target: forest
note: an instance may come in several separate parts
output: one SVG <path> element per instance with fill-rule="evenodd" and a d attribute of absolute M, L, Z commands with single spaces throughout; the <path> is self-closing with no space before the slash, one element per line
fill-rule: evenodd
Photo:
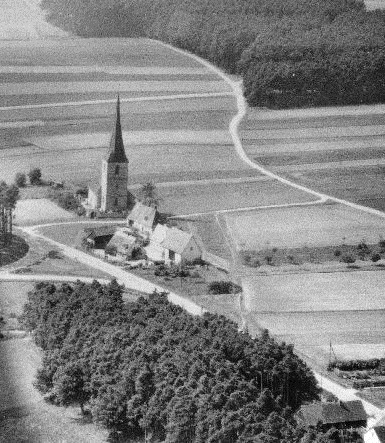
<path fill-rule="evenodd" d="M 244 92 L 250 106 L 264 106 L 272 108 L 380 103 L 385 101 L 385 11 L 366 11 L 363 0 L 214 0 L 210 2 L 201 0 L 105 0 L 41 0 L 50 22 L 76 35 L 87 37 L 136 37 L 143 36 L 161 40 L 200 55 L 230 73 L 242 75 L 244 82 Z"/>
<path fill-rule="evenodd" d="M 308 432 L 297 425 L 294 419 L 294 411 L 304 402 L 318 398 L 319 392 L 312 371 L 294 354 L 292 345 L 277 342 L 265 331 L 255 338 L 246 333 L 238 332 L 237 325 L 222 316 L 206 314 L 202 317 L 191 316 L 179 307 L 169 303 L 165 294 L 155 292 L 147 298 L 141 297 L 135 302 L 124 303 L 122 299 L 123 288 L 114 281 L 107 285 L 102 285 L 95 281 L 91 284 L 80 283 L 55 285 L 48 282 L 37 283 L 29 294 L 22 318 L 23 325 L 32 332 L 36 343 L 44 352 L 42 367 L 37 373 L 36 386 L 47 398 L 59 406 L 77 405 L 96 422 L 107 428 L 113 438 L 123 441 L 138 441 L 180 443 L 295 442 L 330 442 L 335 440 L 326 435 Z M 121 440 L 129 435 L 130 440 Z"/>

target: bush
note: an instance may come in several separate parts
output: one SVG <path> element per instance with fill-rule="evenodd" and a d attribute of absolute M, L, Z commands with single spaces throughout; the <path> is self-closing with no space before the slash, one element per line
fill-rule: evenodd
<path fill-rule="evenodd" d="M 355 263 L 356 259 L 352 255 L 348 254 L 347 254 L 343 256 L 342 255 L 341 261 L 344 263 Z"/>
<path fill-rule="evenodd" d="M 17 173 L 15 177 L 15 184 L 20 188 L 25 187 L 27 182 L 26 175 L 23 173 Z"/>
<path fill-rule="evenodd" d="M 33 168 L 35 169 L 31 169 L 28 174 L 29 180 L 31 185 L 41 185 L 42 183 L 42 176 L 41 169 L 39 168 Z"/>
<path fill-rule="evenodd" d="M 116 256 L 117 252 L 117 247 L 113 245 L 107 245 L 106 250 L 105 248 L 105 253 L 112 256 Z"/>
<path fill-rule="evenodd" d="M 340 249 L 336 249 L 334 252 L 334 256 L 336 257 L 340 257 L 342 253 Z"/>
<path fill-rule="evenodd" d="M 82 198 L 87 198 L 88 196 L 88 188 L 86 187 L 80 187 L 82 188 L 78 188 L 75 192 L 75 195 Z"/>
<path fill-rule="evenodd" d="M 374 253 L 376 254 L 373 254 L 371 258 L 372 262 L 377 262 L 381 259 L 381 255 L 378 253 Z"/>
<path fill-rule="evenodd" d="M 47 254 L 47 258 L 54 259 L 61 259 L 63 258 L 60 252 L 55 250 L 50 250 Z"/>
<path fill-rule="evenodd" d="M 209 284 L 209 293 L 212 294 L 224 294 L 237 293 L 241 291 L 241 287 L 229 281 L 214 281 Z"/>
<path fill-rule="evenodd" d="M 66 210 L 71 211 L 77 211 L 80 207 L 79 203 L 77 199 L 71 192 L 58 190 L 52 190 L 50 194 L 50 198 L 54 200 L 59 206 Z"/>

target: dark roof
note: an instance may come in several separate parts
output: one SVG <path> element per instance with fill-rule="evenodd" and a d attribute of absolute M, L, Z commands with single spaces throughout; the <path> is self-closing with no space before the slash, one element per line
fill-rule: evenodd
<path fill-rule="evenodd" d="M 135 222 L 141 225 L 150 229 L 156 224 L 159 218 L 159 213 L 155 208 L 144 205 L 138 201 L 128 215 L 127 220 Z"/>
<path fill-rule="evenodd" d="M 98 237 L 109 236 L 113 236 L 116 231 L 117 227 L 112 225 L 110 226 L 106 225 L 108 226 L 101 226 L 89 228 L 85 228 L 84 230 L 84 234 L 85 238 L 87 238 L 94 239 Z"/>
<path fill-rule="evenodd" d="M 126 156 L 124 146 L 122 134 L 120 115 L 120 100 L 118 95 L 116 110 L 115 123 L 112 134 L 108 151 L 105 158 L 109 163 L 128 163 L 128 160 Z"/>
<path fill-rule="evenodd" d="M 322 403 L 320 402 L 304 405 L 299 410 L 299 416 L 307 426 L 316 426 L 319 422 L 323 424 L 330 424 L 356 422 L 367 420 L 367 415 L 360 400 L 352 400 L 354 401 L 338 402 L 330 402 Z"/>

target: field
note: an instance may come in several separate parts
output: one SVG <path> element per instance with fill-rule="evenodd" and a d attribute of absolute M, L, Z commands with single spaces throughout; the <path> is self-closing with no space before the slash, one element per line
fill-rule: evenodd
<path fill-rule="evenodd" d="M 248 175 L 248 168 L 233 152 L 227 130 L 230 119 L 235 111 L 235 99 L 227 95 L 231 92 L 228 86 L 204 66 L 153 41 L 142 39 L 94 39 L 80 40 L 71 38 L 62 40 L 0 43 L 0 77 L 2 81 L 0 105 L 0 176 L 10 182 L 18 171 L 27 171 L 33 166 L 40 166 L 45 177 L 79 183 L 99 180 L 101 159 L 107 146 L 112 125 L 117 91 L 121 97 L 122 123 L 127 152 L 130 162 L 130 183 L 139 183 L 145 179 L 165 181 L 209 177 L 228 172 L 239 176 Z M 201 98 L 189 97 L 190 94 L 215 94 Z M 188 97 L 168 100 L 168 96 L 181 94 Z"/>
<path fill-rule="evenodd" d="M 338 197 L 383 210 L 385 209 L 385 199 L 383 195 L 385 120 L 385 105 L 373 105 L 280 111 L 250 110 L 242 125 L 242 136 L 246 151 L 252 159 L 278 174 L 286 176 L 313 189 Z"/>
<path fill-rule="evenodd" d="M 16 225 L 21 225 L 36 224 L 46 222 L 46 223 L 58 220 L 64 221 L 74 219 L 75 217 L 72 213 L 64 210 L 48 199 L 25 199 L 17 202 L 14 214 L 14 221 Z"/>
<path fill-rule="evenodd" d="M 158 191 L 160 196 L 164 201 L 160 207 L 162 211 L 169 212 L 177 215 L 210 212 L 221 210 L 243 208 L 290 203 L 297 203 L 312 200 L 312 196 L 310 196 L 304 192 L 289 188 L 274 180 L 267 179 L 263 178 L 254 181 L 224 182 L 215 183 L 214 180 L 209 186 L 205 183 L 186 186 L 177 184 L 167 187 L 159 187 Z"/>
<path fill-rule="evenodd" d="M 258 276 L 245 278 L 244 285 L 245 305 L 248 311 L 248 323 L 252 331 L 256 331 L 260 328 L 266 328 L 278 338 L 294 344 L 297 349 L 317 363 L 325 367 L 329 357 L 330 341 L 338 358 L 367 358 L 385 356 L 384 346 L 385 334 L 385 301 L 383 290 L 385 275 L 384 271 L 358 271 L 349 273 L 345 272 Z"/>
<path fill-rule="evenodd" d="M 317 273 L 263 276 L 244 278 L 245 306 L 249 311 L 271 313 L 330 312 L 350 310 L 359 311 L 385 309 L 385 295 L 383 290 L 385 283 L 385 271 L 357 271 L 352 272 Z M 258 291 L 253 289 L 258 287 Z"/>
<path fill-rule="evenodd" d="M 259 250 L 270 248 L 300 248 L 316 246 L 328 246 L 346 244 L 357 244 L 363 240 L 367 243 L 378 243 L 385 234 L 385 219 L 338 204 L 324 204 L 309 206 L 267 209 L 226 215 L 227 222 L 237 245 L 239 249 Z"/>

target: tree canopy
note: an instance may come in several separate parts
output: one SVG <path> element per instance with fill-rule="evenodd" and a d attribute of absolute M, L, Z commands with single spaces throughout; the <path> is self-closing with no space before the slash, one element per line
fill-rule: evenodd
<path fill-rule="evenodd" d="M 241 74 L 244 78 L 246 98 L 251 106 L 287 107 L 385 102 L 384 61 L 385 33 L 385 12 L 380 10 L 367 12 L 363 0 L 214 0 L 210 2 L 199 0 L 102 0 L 43 0 L 42 5 L 47 10 L 49 19 L 56 25 L 76 34 L 84 36 L 144 36 L 163 40 L 204 57 L 231 73 Z"/>
<path fill-rule="evenodd" d="M 30 294 L 23 315 L 24 325 L 33 332 L 35 341 L 44 351 L 43 364 L 37 375 L 36 386 L 61 405 L 77 404 L 89 410 L 94 421 L 102 424 L 113 433 L 126 433 L 132 436 L 146 436 L 156 441 L 205 443 L 210 442 L 299 442 L 305 432 L 296 425 L 292 414 L 302 402 L 317 398 L 318 390 L 314 377 L 306 365 L 294 354 L 292 345 L 277 342 L 266 332 L 255 338 L 237 331 L 237 325 L 221 316 L 206 314 L 202 317 L 191 316 L 179 307 L 169 303 L 165 294 L 156 293 L 125 305 L 122 300 L 122 288 L 114 281 L 108 285 L 77 283 L 73 285 L 66 284 L 38 283 Z"/>

